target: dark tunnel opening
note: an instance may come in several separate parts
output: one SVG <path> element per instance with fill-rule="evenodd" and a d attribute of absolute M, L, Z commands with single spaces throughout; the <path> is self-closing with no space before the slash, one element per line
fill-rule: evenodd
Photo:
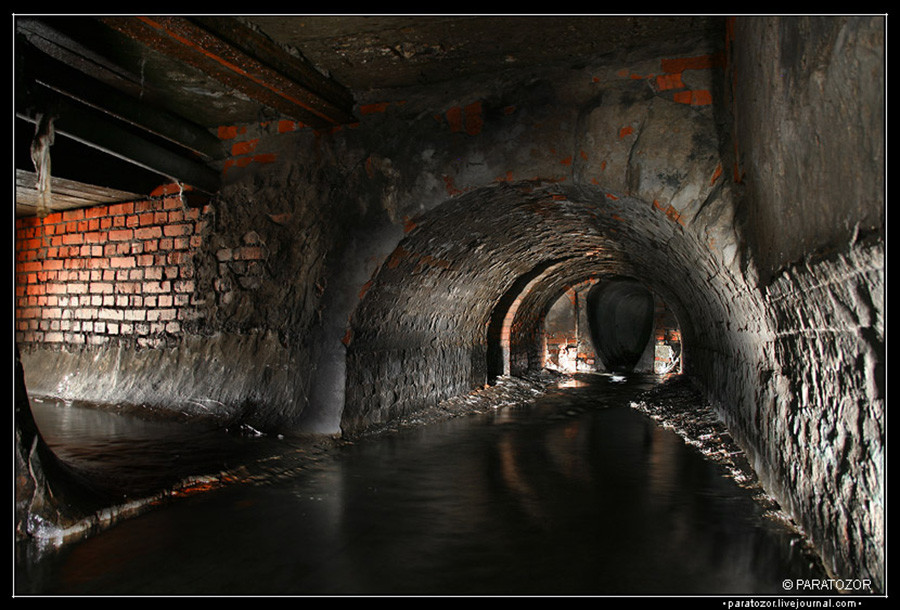
<path fill-rule="evenodd" d="M 669 303 L 647 285 L 631 277 L 601 274 L 570 283 L 542 296 L 544 304 L 539 315 L 540 323 L 539 340 L 529 349 L 533 354 L 542 353 L 542 359 L 533 358 L 533 366 L 552 369 L 565 373 L 597 372 L 622 374 L 626 373 L 649 374 L 665 377 L 682 374 L 683 339 L 679 318 Z M 510 342 L 522 344 L 522 338 L 513 337 Z"/>
<path fill-rule="evenodd" d="M 590 328 L 590 336 L 598 356 L 609 372 L 626 373 L 632 372 L 639 361 L 651 336 L 653 326 L 654 300 L 652 293 L 639 282 L 629 278 L 616 278 L 593 286 L 587 294 L 587 317 Z"/>

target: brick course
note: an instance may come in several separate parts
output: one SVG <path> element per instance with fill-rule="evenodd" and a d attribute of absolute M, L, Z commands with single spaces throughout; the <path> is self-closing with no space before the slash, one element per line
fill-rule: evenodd
<path fill-rule="evenodd" d="M 202 231 L 207 210 L 185 207 L 178 196 L 53 213 L 42 219 L 34 217 L 19 219 L 16 223 L 16 265 L 15 270 L 16 340 L 19 344 L 100 345 L 113 341 L 130 341 L 140 346 L 154 347 L 163 345 L 183 334 L 185 321 L 197 318 L 193 257 L 203 242 Z"/>

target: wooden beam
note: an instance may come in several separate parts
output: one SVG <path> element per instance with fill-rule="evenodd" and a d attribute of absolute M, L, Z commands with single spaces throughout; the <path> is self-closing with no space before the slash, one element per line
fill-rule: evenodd
<path fill-rule="evenodd" d="M 186 183 L 204 192 L 212 194 L 218 191 L 221 181 L 218 172 L 202 164 L 175 153 L 128 131 L 121 125 L 87 108 L 60 97 L 46 102 L 44 107 L 51 108 L 55 116 L 54 129 L 56 134 L 67 137 L 175 181 Z M 19 118 L 33 124 L 37 123 L 37 116 L 21 110 L 16 112 Z"/>
<path fill-rule="evenodd" d="M 136 17 L 102 17 L 102 22 L 133 39 L 162 53 L 191 65 L 229 87 L 290 118 L 318 128 L 336 126 L 357 121 L 345 100 L 331 101 L 337 89 L 332 86 L 326 93 L 310 90 L 314 85 L 309 78 L 308 67 L 295 63 L 292 77 L 249 54 L 245 50 L 184 17 L 140 16 Z M 270 62 L 277 54 L 282 69 L 291 62 L 291 56 L 285 52 L 277 53 L 275 45 L 263 45 L 259 37 L 244 36 L 244 46 L 249 48 L 253 42 L 261 55 L 267 55 Z M 216 25 L 220 32 L 230 28 L 229 38 L 239 39 L 236 28 L 217 20 Z"/>
<path fill-rule="evenodd" d="M 51 211 L 57 211 L 125 201 L 134 201 L 146 195 L 92 185 L 56 177 L 51 177 Z M 37 176 L 34 172 L 16 169 L 16 216 L 26 216 L 33 215 L 37 212 L 39 205 L 39 196 L 36 188 Z"/>
<path fill-rule="evenodd" d="M 219 160 L 225 157 L 227 152 L 220 139 L 206 129 L 161 109 L 155 108 L 93 78 L 85 78 L 84 74 L 42 54 L 23 49 L 21 60 L 25 65 L 25 69 L 34 83 L 89 106 L 162 139 L 173 143 L 206 161 Z"/>

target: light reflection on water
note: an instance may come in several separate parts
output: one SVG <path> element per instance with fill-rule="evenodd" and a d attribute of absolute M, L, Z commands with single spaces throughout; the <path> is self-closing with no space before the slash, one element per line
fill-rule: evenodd
<path fill-rule="evenodd" d="M 45 441 L 62 460 L 75 466 L 105 491 L 118 495 L 132 496 L 156 492 L 190 476 L 213 473 L 228 469 L 277 449 L 271 439 L 246 438 L 228 432 L 221 425 L 202 420 L 179 422 L 141 418 L 79 404 L 32 398 L 31 405 L 35 420 Z"/>
<path fill-rule="evenodd" d="M 627 407 L 627 400 L 648 385 L 627 380 L 613 385 L 600 376 L 549 393 L 532 404 L 501 409 L 489 415 L 466 417 L 359 442 L 336 451 L 329 459 L 286 478 L 274 475 L 263 485 L 239 485 L 184 499 L 118 525 L 21 571 L 20 592 L 53 594 L 398 595 L 408 594 L 473 595 L 641 595 L 782 593 L 781 580 L 816 575 L 794 545 L 795 535 L 764 519 L 752 496 L 674 435 Z M 195 429 L 168 446 L 220 457 L 220 449 L 200 448 L 223 440 Z M 152 445 L 157 433 L 172 441 L 171 426 L 141 428 L 147 437 L 131 446 Z M 90 415 L 76 414 L 70 426 L 91 430 Z M 81 451 L 105 451 L 103 440 L 84 442 Z M 129 437 L 127 433 L 102 425 L 99 430 L 113 439 Z M 226 449 L 251 440 L 229 438 Z M 291 468 L 289 456 L 280 460 L 278 468 Z"/>

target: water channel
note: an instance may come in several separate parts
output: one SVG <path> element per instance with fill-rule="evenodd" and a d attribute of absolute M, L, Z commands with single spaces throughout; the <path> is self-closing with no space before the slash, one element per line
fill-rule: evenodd
<path fill-rule="evenodd" d="M 129 481 L 137 492 L 202 469 L 247 473 L 244 478 L 205 493 L 187 494 L 55 551 L 29 554 L 15 567 L 17 595 L 698 595 L 783 594 L 783 580 L 823 576 L 803 551 L 797 533 L 769 515 L 753 493 L 671 431 L 629 406 L 629 402 L 658 381 L 648 377 L 621 379 L 592 374 L 551 388 L 533 400 L 342 444 L 312 458 L 302 444 L 285 439 L 239 436 L 208 427 L 138 419 L 34 399 L 33 412 L 45 438 L 61 457 L 115 481 Z"/>

